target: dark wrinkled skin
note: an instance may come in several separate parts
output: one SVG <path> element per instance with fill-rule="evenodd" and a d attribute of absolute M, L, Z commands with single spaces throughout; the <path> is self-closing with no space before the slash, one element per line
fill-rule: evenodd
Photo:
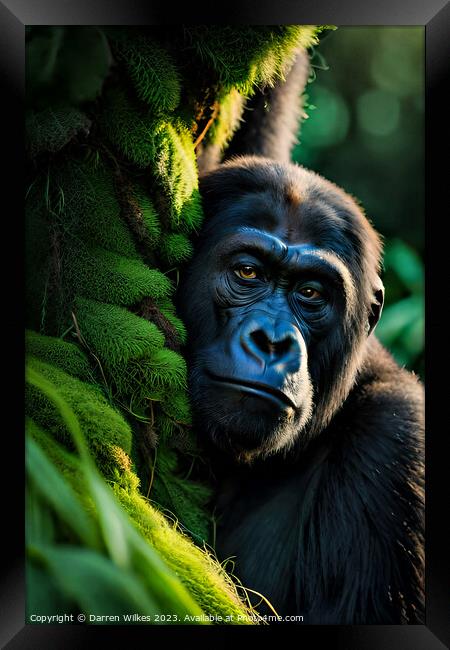
<path fill-rule="evenodd" d="M 195 428 L 209 453 L 218 479 L 217 510 L 220 516 L 216 544 L 221 558 L 236 556 L 236 573 L 245 585 L 266 595 L 280 614 L 302 614 L 306 623 L 415 623 L 423 621 L 423 478 L 422 474 L 423 390 L 416 378 L 398 367 L 372 333 L 383 309 L 383 287 L 379 276 L 381 240 L 353 199 L 321 177 L 297 166 L 278 164 L 265 159 L 248 157 L 223 165 L 202 178 L 201 188 L 206 218 L 194 255 L 179 292 L 179 311 L 188 328 L 189 377 Z"/>

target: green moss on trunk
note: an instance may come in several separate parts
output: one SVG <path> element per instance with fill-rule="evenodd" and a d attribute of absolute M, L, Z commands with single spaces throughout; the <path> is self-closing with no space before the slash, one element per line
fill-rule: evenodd
<path fill-rule="evenodd" d="M 30 368 L 50 384 L 78 423 L 98 467 L 115 494 L 115 499 L 93 475 L 89 463 L 73 454 L 74 440 L 56 403 L 33 383 L 26 392 L 27 431 L 39 450 L 31 442 L 30 452 L 49 483 L 60 486 L 66 501 L 40 483 L 31 466 L 28 490 L 30 597 L 34 603 L 46 594 L 48 608 L 87 608 L 84 592 L 61 576 L 56 569 L 70 559 L 97 587 L 98 600 L 107 604 L 111 583 L 122 585 L 111 602 L 122 608 L 139 594 L 154 612 L 166 602 L 175 610 L 231 617 L 228 622 L 243 622 L 248 611 L 243 596 L 205 546 L 212 530 L 211 493 L 192 431 L 183 346 L 187 332 L 174 307 L 173 296 L 184 263 L 192 254 L 191 236 L 199 230 L 204 216 L 198 186 L 197 154 L 202 140 L 224 152 L 238 124 L 247 98 L 259 87 L 270 85 L 287 74 L 298 48 L 314 45 L 319 30 L 311 26 L 195 26 L 154 28 L 32 27 L 27 30 L 27 150 L 29 154 L 26 229 L 27 350 Z M 76 509 L 68 485 L 90 522 L 79 526 L 70 515 Z"/>

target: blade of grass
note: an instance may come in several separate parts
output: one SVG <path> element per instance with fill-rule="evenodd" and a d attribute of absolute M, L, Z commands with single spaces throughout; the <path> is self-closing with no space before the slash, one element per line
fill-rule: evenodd
<path fill-rule="evenodd" d="M 26 442 L 26 467 L 29 477 L 38 493 L 47 501 L 60 517 L 86 546 L 93 548 L 100 548 L 100 541 L 97 531 L 91 522 L 69 486 L 58 471 L 32 439 L 28 438 Z"/>

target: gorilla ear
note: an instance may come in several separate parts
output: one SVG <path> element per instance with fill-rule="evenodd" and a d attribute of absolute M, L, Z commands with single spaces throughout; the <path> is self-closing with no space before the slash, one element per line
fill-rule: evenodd
<path fill-rule="evenodd" d="M 369 314 L 368 323 L 367 330 L 368 328 L 368 336 L 371 334 L 378 322 L 381 316 L 382 311 L 384 302 L 384 288 L 383 284 L 379 278 L 378 280 L 378 285 L 374 288 L 373 299 L 370 310 Z"/>

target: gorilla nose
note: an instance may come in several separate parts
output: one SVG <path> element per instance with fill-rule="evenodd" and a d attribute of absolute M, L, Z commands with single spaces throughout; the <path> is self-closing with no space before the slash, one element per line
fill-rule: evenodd
<path fill-rule="evenodd" d="M 279 340 L 274 340 L 269 336 L 267 332 L 261 329 L 259 329 L 249 334 L 256 347 L 259 351 L 259 353 L 270 358 L 277 358 L 275 359 L 283 358 L 289 351 L 294 344 L 294 338 L 288 333 Z"/>
<path fill-rule="evenodd" d="M 242 333 L 241 340 L 241 344 L 246 351 L 248 353 L 266 366 L 278 365 L 289 366 L 295 365 L 297 370 L 299 365 L 300 355 L 299 333 L 293 324 L 282 321 L 277 323 L 268 318 L 265 318 L 249 324 Z"/>

